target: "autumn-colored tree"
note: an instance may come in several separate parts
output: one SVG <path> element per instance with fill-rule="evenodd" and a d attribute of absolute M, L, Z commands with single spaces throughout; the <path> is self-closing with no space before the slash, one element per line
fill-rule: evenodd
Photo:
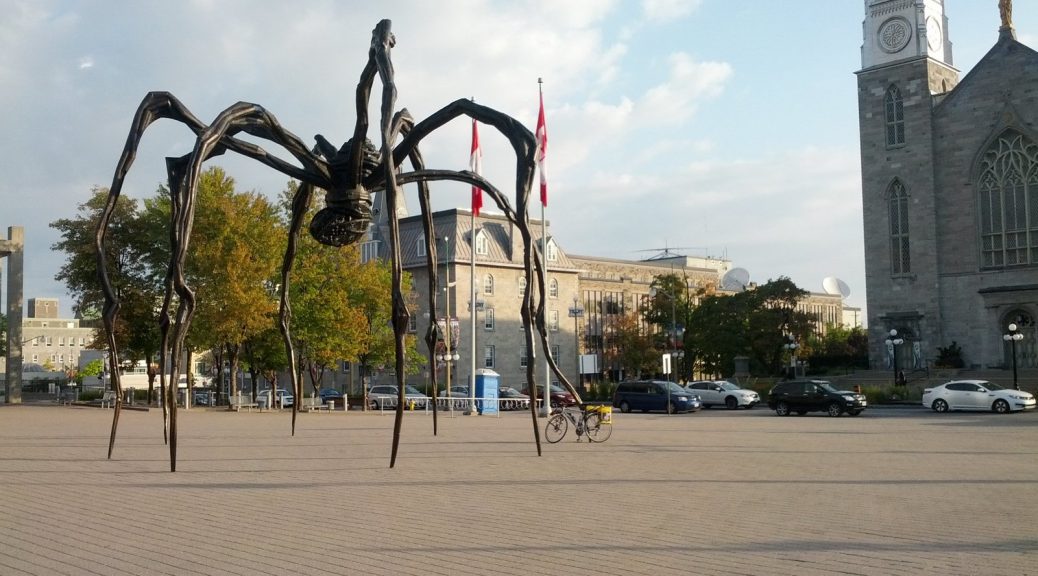
<path fill-rule="evenodd" d="M 630 312 L 619 316 L 608 326 L 605 341 L 604 357 L 608 364 L 615 366 L 619 366 L 626 378 L 636 378 L 644 374 L 651 374 L 659 371 L 660 354 L 654 345 L 652 336 L 643 324 L 638 313 Z"/>
<path fill-rule="evenodd" d="M 188 338 L 191 349 L 223 349 L 230 368 L 229 394 L 235 395 L 238 389 L 237 374 L 241 346 L 248 339 L 267 330 L 274 324 L 278 305 L 275 290 L 281 256 L 286 239 L 275 206 L 264 197 L 254 193 L 235 193 L 234 180 L 218 167 L 211 167 L 204 171 L 199 182 L 194 224 L 185 273 L 188 284 L 195 290 L 196 307 Z"/>

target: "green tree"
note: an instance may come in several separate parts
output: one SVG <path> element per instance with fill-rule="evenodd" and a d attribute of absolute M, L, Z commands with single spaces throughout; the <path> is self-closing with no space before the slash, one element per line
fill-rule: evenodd
<path fill-rule="evenodd" d="M 772 374 L 781 374 L 789 334 L 793 335 L 802 346 L 814 329 L 810 316 L 796 309 L 797 303 L 809 294 L 787 278 L 782 277 L 752 289 L 729 295 L 722 294 L 706 295 L 691 312 L 685 338 L 686 358 L 693 356 L 703 374 L 718 376 L 730 374 L 734 371 L 734 357 L 744 355 L 751 359 L 751 371 Z"/>
<path fill-rule="evenodd" d="M 160 282 L 156 280 L 155 263 L 151 258 L 156 234 L 142 217 L 137 201 L 121 195 L 112 216 L 106 238 L 106 263 L 109 277 L 121 306 L 115 326 L 115 341 L 120 350 L 120 357 L 129 365 L 143 359 L 152 366 L 159 347 L 159 333 L 154 311 L 160 292 Z M 88 201 L 79 206 L 77 218 L 55 220 L 50 226 L 59 231 L 61 238 L 51 248 L 66 253 L 66 260 L 55 277 L 73 295 L 75 312 L 86 318 L 96 318 L 103 306 L 103 294 L 100 287 L 94 238 L 101 213 L 108 200 L 107 188 L 95 187 Z M 107 347 L 107 338 L 102 329 L 89 346 L 100 349 Z M 149 389 L 153 391 L 154 375 L 149 371 Z"/>

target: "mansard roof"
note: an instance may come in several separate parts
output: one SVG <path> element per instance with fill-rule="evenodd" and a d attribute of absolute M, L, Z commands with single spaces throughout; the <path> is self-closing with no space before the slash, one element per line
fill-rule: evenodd
<path fill-rule="evenodd" d="M 479 266 L 523 267 L 522 238 L 518 228 L 502 214 L 483 212 L 475 220 L 476 231 L 487 236 L 488 254 L 477 254 L 476 261 Z M 467 263 L 471 261 L 471 241 L 472 223 L 471 212 L 462 208 L 433 213 L 434 236 L 440 239 L 437 246 L 437 262 Z M 424 237 L 421 215 L 400 219 L 402 265 L 405 269 L 426 265 L 426 254 L 418 254 L 419 239 Z M 577 268 L 549 233 L 548 242 L 556 244 L 557 260 L 548 263 L 548 268 L 573 270 Z M 531 220 L 531 234 L 536 250 L 540 252 L 541 226 L 540 220 Z M 442 239 L 448 237 L 448 254 L 445 258 Z"/>

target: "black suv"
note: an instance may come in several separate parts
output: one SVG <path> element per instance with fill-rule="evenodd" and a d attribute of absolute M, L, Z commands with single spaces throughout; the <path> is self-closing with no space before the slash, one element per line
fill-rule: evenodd
<path fill-rule="evenodd" d="M 778 383 L 769 392 L 768 407 L 775 410 L 777 415 L 786 416 L 793 412 L 802 415 L 810 411 L 825 411 L 831 416 L 836 417 L 845 412 L 856 417 L 866 408 L 867 404 L 865 396 L 856 392 L 836 390 L 828 381 L 818 380 L 792 380 Z"/>

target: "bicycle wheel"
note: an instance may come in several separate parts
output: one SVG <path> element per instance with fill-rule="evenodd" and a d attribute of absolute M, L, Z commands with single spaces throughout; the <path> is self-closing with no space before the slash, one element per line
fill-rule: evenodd
<path fill-rule="evenodd" d="M 564 437 L 568 429 L 568 421 L 562 413 L 557 413 L 549 418 L 545 430 L 545 436 L 548 443 L 557 443 Z"/>
<path fill-rule="evenodd" d="M 612 423 L 603 421 L 602 413 L 596 412 L 587 412 L 584 417 L 584 427 L 590 441 L 595 442 L 604 442 L 610 437 L 612 430 Z"/>

